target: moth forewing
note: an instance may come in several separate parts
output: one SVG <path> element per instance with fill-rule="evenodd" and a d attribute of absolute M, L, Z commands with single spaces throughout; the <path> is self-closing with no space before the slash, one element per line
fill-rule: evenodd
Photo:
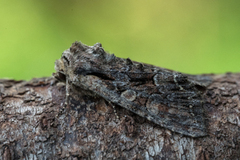
<path fill-rule="evenodd" d="M 203 113 L 202 109 L 198 109 L 198 111 L 194 113 L 200 115 L 192 115 L 190 109 L 186 107 L 179 109 L 173 107 L 169 107 L 159 102 L 163 101 L 157 101 L 155 96 L 150 96 L 147 106 L 142 106 L 134 102 L 134 95 L 129 95 L 127 99 L 124 95 L 123 97 L 124 92 L 121 94 L 113 90 L 110 90 L 108 86 L 104 81 L 99 78 L 95 76 L 88 75 L 81 78 L 80 83 L 74 84 L 79 87 L 93 92 L 99 96 L 110 102 L 125 108 L 135 113 L 140 116 L 145 118 L 161 126 L 181 134 L 193 137 L 200 137 L 206 135 L 206 130 L 203 117 Z M 135 92 L 136 96 L 138 95 L 138 91 L 130 91 L 129 92 L 133 94 Z M 127 91 L 125 91 L 125 95 L 126 93 Z M 156 100 L 155 102 L 152 101 Z"/>
<path fill-rule="evenodd" d="M 173 131 L 181 134 L 193 137 L 199 137 L 207 135 L 204 120 L 204 113 L 202 105 L 203 102 L 202 93 L 199 88 L 204 89 L 204 86 L 196 79 L 192 76 L 190 78 L 186 75 L 180 73 L 146 64 L 144 64 L 126 59 L 116 57 L 105 52 L 100 44 L 97 44 L 91 47 L 75 42 L 70 49 L 63 53 L 62 57 L 65 62 L 64 71 L 66 76 L 68 88 L 76 86 L 93 94 L 93 96 L 97 95 L 114 104 L 127 109 L 148 120 Z M 61 71 L 57 65 L 56 68 L 56 72 Z"/>

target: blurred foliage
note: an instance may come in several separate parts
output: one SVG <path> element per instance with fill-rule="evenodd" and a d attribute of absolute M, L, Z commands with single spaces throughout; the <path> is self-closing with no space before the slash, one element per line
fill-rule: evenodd
<path fill-rule="evenodd" d="M 12 1 L 0 0 L 0 12 L 1 16 L 0 27 L 0 78 L 29 79 L 36 77 L 50 76 L 54 70 L 54 61 L 59 58 L 64 50 L 69 48 L 76 39 L 88 45 L 92 45 L 97 42 L 101 42 L 106 50 L 120 57 L 129 57 L 133 60 L 151 64 L 187 73 L 197 74 L 204 73 L 209 73 L 240 72 L 238 61 L 240 57 L 240 47 L 239 43 L 240 31 L 240 20 L 239 22 L 240 11 L 238 7 L 239 1 L 234 0 L 230 1 L 211 1 L 205 0 L 201 1 L 183 0 L 185 1 L 174 0 L 170 1 L 158 0 L 145 1 L 143 0 L 123 0 L 119 1 L 105 0 L 100 1 L 94 0 L 85 1 L 77 0 L 71 0 L 65 1 L 53 0 L 49 1 L 45 0 L 37 1 L 30 0 L 18 1 Z"/>

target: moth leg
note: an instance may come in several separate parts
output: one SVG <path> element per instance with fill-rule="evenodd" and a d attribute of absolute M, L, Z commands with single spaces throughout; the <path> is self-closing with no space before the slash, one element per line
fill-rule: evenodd
<path fill-rule="evenodd" d="M 70 89 L 68 79 L 66 81 L 66 95 L 65 104 L 64 108 L 67 108 L 67 110 L 71 109 L 69 107 L 69 97 Z"/>
<path fill-rule="evenodd" d="M 69 111 L 69 95 L 70 91 L 69 84 L 68 80 L 66 80 L 66 94 L 65 103 L 63 104 L 63 108 L 58 109 L 61 110 L 59 112 L 56 116 L 54 117 L 58 117 L 59 115 L 59 113 L 61 113 L 63 113 L 64 109 L 68 109 L 66 110 Z"/>
<path fill-rule="evenodd" d="M 114 103 L 113 105 L 109 100 L 108 103 L 112 105 L 114 112 L 115 115 L 117 119 L 119 119 L 119 115 L 118 117 L 115 107 Z"/>

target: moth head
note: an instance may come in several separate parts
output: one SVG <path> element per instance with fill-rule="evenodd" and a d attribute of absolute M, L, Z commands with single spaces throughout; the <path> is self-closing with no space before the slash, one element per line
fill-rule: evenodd
<path fill-rule="evenodd" d="M 55 63 L 55 67 L 56 73 L 51 74 L 54 76 L 52 77 L 54 77 L 58 80 L 64 82 L 66 81 L 66 77 L 64 73 L 64 66 L 62 60 L 61 62 L 61 58 L 60 60 L 56 60 Z"/>
<path fill-rule="evenodd" d="M 62 54 L 61 58 L 55 61 L 55 67 L 56 73 L 53 73 L 53 76 L 60 81 L 65 82 L 67 77 L 69 74 L 69 68 L 71 68 L 71 65 L 73 60 L 73 56 L 69 49 L 65 51 Z"/>
<path fill-rule="evenodd" d="M 104 67 L 106 67 L 111 63 L 109 62 L 114 62 L 116 57 L 112 54 L 111 55 L 105 52 L 103 48 L 102 47 L 101 43 L 97 43 L 93 46 L 88 46 L 80 42 L 74 42 L 70 48 L 70 49 L 64 51 L 60 59 L 55 62 L 55 67 L 56 73 L 53 74 L 54 77 L 61 81 L 66 81 L 66 78 L 74 79 L 74 76 L 82 75 L 86 75 L 92 72 L 104 69 Z"/>

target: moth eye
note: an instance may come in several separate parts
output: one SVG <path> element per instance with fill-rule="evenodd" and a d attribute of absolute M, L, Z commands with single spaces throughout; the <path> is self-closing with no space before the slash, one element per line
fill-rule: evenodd
<path fill-rule="evenodd" d="M 70 64 L 69 59 L 68 61 L 67 57 L 64 56 L 62 57 L 65 62 L 67 62 L 68 66 Z"/>

